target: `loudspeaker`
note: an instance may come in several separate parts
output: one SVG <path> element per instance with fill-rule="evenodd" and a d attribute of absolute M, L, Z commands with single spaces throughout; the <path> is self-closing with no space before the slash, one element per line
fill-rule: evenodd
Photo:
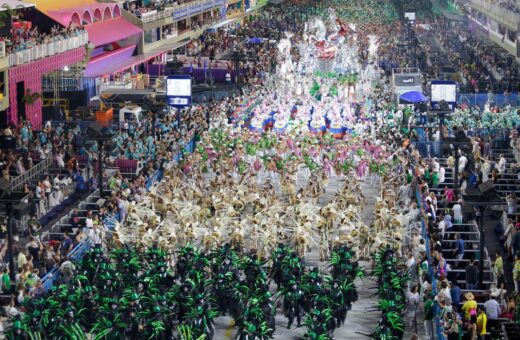
<path fill-rule="evenodd" d="M 165 70 L 167 75 L 183 74 L 183 63 L 184 62 L 176 60 L 178 61 L 170 61 L 166 63 L 166 65 Z"/>
<path fill-rule="evenodd" d="M 24 216 L 26 216 L 30 214 L 31 210 L 31 205 L 27 203 L 21 202 L 16 205 L 13 208 L 14 217 L 17 219 L 22 220 Z"/>
<path fill-rule="evenodd" d="M 11 136 L 0 136 L 0 149 L 6 150 L 11 149 L 16 149 L 16 141 L 15 137 Z"/>
<path fill-rule="evenodd" d="M 183 63 L 184 62 L 176 60 L 178 61 L 168 61 L 166 64 L 166 68 L 169 69 L 176 69 L 181 68 L 183 67 Z"/>

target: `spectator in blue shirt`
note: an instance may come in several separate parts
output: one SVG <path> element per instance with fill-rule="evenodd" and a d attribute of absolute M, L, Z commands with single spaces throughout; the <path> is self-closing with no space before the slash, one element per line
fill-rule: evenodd
<path fill-rule="evenodd" d="M 452 218 L 450 214 L 446 214 L 444 217 L 445 226 L 445 230 L 448 231 L 453 227 Z"/>
<path fill-rule="evenodd" d="M 464 256 L 465 243 L 460 234 L 456 234 L 456 252 L 457 258 L 458 260 L 462 260 Z"/>
<path fill-rule="evenodd" d="M 461 301 L 461 290 L 459 286 L 458 285 L 456 280 L 453 280 L 450 285 L 451 286 L 450 293 L 452 302 L 452 306 L 454 309 L 455 310 L 457 309 Z"/>
<path fill-rule="evenodd" d="M 72 250 L 73 246 L 73 242 L 71 238 L 70 239 L 69 234 L 70 233 L 66 232 L 64 234 L 64 239 L 62 243 L 62 251 L 65 256 Z"/>

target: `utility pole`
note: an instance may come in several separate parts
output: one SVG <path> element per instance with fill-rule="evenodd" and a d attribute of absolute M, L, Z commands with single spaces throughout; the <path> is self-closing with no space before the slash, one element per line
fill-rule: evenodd
<path fill-rule="evenodd" d="M 13 210 L 13 204 L 20 203 L 20 199 L 13 196 L 10 187 L 10 183 L 7 181 L 0 181 L 0 203 L 3 203 L 5 205 L 6 217 L 7 239 L 7 249 L 9 272 L 9 276 L 12 284 L 14 284 L 16 272 L 14 263 L 13 236 L 12 216 Z"/>
<path fill-rule="evenodd" d="M 5 203 L 7 218 L 7 224 L 8 240 L 7 240 L 9 263 L 9 275 L 12 285 L 16 281 L 15 278 L 16 273 L 15 270 L 14 259 L 13 242 L 12 219 L 12 207 L 13 203 L 10 202 Z M 10 193 L 7 194 L 10 196 Z"/>
<path fill-rule="evenodd" d="M 455 153 L 454 172 L 454 188 L 455 200 L 458 200 L 459 184 L 459 175 L 458 171 L 459 165 L 459 147 L 457 146 L 455 146 Z"/>
<path fill-rule="evenodd" d="M 98 175 L 99 189 L 100 197 L 104 199 L 103 180 L 103 154 L 104 140 L 99 139 L 101 140 L 98 140 Z"/>

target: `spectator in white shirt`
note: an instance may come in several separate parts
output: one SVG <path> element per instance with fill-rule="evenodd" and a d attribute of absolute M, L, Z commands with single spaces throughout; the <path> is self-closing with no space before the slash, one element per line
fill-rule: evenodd
<path fill-rule="evenodd" d="M 15 167 L 17 171 L 18 174 L 21 175 L 25 173 L 25 169 L 22 162 L 22 158 L 20 157 L 18 157 L 17 161 L 16 159 Z"/>
<path fill-rule="evenodd" d="M 87 217 L 85 221 L 85 226 L 87 229 L 92 228 L 94 227 L 94 223 L 92 217 L 92 213 L 89 211 L 87 215 Z"/>
<path fill-rule="evenodd" d="M 437 158 L 433 158 L 432 163 L 432 167 L 434 172 L 439 172 L 440 170 L 440 165 L 438 161 L 437 162 Z"/>
<path fill-rule="evenodd" d="M 461 154 L 461 156 L 459 158 L 459 163 L 458 170 L 459 174 L 463 173 L 468 162 L 468 161 L 467 157 L 463 154 Z"/>
<path fill-rule="evenodd" d="M 438 178 L 439 180 L 439 184 L 443 184 L 445 181 L 445 168 L 442 166 L 440 166 L 439 170 L 439 174 Z"/>
<path fill-rule="evenodd" d="M 438 229 L 440 233 L 441 236 L 441 240 L 445 239 L 444 238 L 446 226 L 445 219 L 444 221 L 444 216 L 440 215 L 438 225 Z"/>
<path fill-rule="evenodd" d="M 61 168 L 65 168 L 65 164 L 63 159 L 63 155 L 62 152 L 58 152 L 58 153 L 55 157 L 55 161 L 58 167 Z"/>
<path fill-rule="evenodd" d="M 457 224 L 461 224 L 463 220 L 462 211 L 462 200 L 460 200 L 453 206 L 454 222 Z"/>
<path fill-rule="evenodd" d="M 46 176 L 42 183 L 45 191 L 46 195 L 49 195 L 51 192 L 52 186 L 50 182 L 49 176 Z"/>
<path fill-rule="evenodd" d="M 414 285 L 406 294 L 407 317 L 406 323 L 410 326 L 412 326 L 415 319 L 419 304 L 421 299 L 418 291 L 418 287 Z"/>
<path fill-rule="evenodd" d="M 41 182 L 38 182 L 38 183 L 35 189 L 35 198 L 38 199 L 42 199 L 44 195 L 43 196 L 43 191 L 41 186 Z"/>
<path fill-rule="evenodd" d="M 102 242 L 102 235 L 100 227 L 90 227 L 92 228 L 87 228 L 87 232 L 86 233 L 87 237 L 90 241 L 92 245 L 99 244 L 103 243 Z"/>
<path fill-rule="evenodd" d="M 507 162 L 503 154 L 501 154 L 500 157 L 497 167 L 497 171 L 501 174 L 505 173 L 507 164 Z"/>

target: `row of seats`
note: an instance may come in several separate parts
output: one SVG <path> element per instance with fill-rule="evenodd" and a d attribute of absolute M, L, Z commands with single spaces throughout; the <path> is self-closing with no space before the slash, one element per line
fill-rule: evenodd
<path fill-rule="evenodd" d="M 465 268 L 471 259 L 479 259 L 480 234 L 477 223 L 465 221 L 469 223 L 453 224 L 453 227 L 445 231 L 442 243 L 442 250 L 443 256 L 450 268 L 447 273 L 448 280 L 452 281 L 456 279 L 462 288 L 466 288 L 465 272 Z M 438 158 L 438 162 L 446 169 L 445 181 L 436 188 L 430 188 L 430 192 L 432 191 L 436 193 L 438 200 L 441 199 L 445 187 L 454 189 L 454 178 L 453 169 L 447 166 L 447 159 L 443 158 Z M 489 290 L 494 282 L 494 275 L 491 266 L 491 262 L 486 248 L 484 248 L 484 273 L 483 280 L 484 290 Z M 465 243 L 465 249 L 463 259 L 458 260 L 455 251 L 455 238 L 458 233 Z M 449 214 L 448 209 L 451 211 L 452 204 L 448 207 L 437 207 L 436 216 Z"/>

